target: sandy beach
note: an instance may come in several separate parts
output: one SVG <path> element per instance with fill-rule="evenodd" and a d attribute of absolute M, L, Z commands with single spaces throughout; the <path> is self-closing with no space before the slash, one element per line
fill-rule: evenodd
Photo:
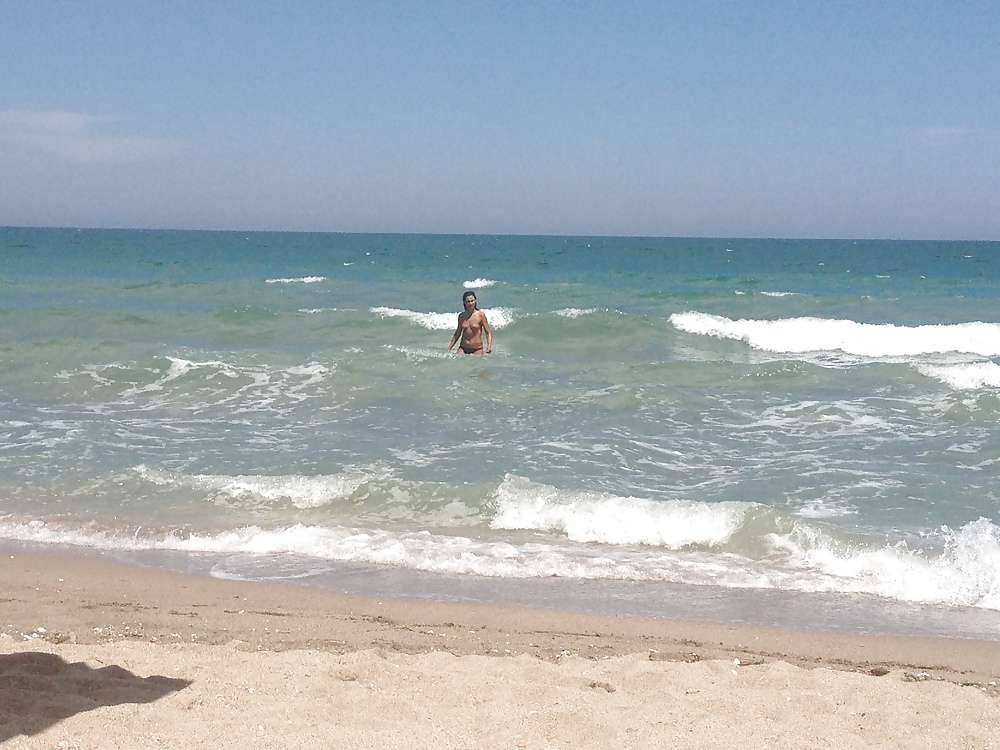
<path fill-rule="evenodd" d="M 863 636 L 474 605 L 371 599 L 294 586 L 234 581 L 162 572 L 89 557 L 4 553 L 0 569 L 0 743 L 15 748 L 202 747 L 281 748 L 327 747 L 416 748 L 668 747 L 713 748 L 985 748 L 996 747 L 1000 713 L 1000 642 Z"/>

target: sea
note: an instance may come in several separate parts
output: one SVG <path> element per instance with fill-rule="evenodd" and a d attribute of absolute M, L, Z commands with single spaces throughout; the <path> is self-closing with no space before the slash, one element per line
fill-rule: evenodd
<path fill-rule="evenodd" d="M 29 549 L 102 556 L 141 565 L 227 578 L 274 581 L 358 593 L 832 630 L 1000 639 L 1000 242 L 288 233 L 0 228 L 0 544 L 5 552 Z M 494 333 L 492 354 L 472 356 L 447 352 L 465 290 L 473 289 Z"/>

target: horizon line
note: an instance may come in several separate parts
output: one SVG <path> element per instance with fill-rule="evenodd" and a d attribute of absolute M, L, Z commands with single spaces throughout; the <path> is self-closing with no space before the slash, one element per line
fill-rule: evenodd
<path fill-rule="evenodd" d="M 91 226 L 45 225 L 34 226 L 0 225 L 0 230 L 112 231 L 155 232 L 187 232 L 242 234 L 319 234 L 405 236 L 473 237 L 576 238 L 627 239 L 722 240 L 856 242 L 942 242 L 997 243 L 1000 239 L 962 239 L 931 237 L 927 238 L 887 237 L 841 237 L 760 235 L 756 236 L 692 235 L 668 235 L 599 233 L 595 234 L 508 232 L 445 232 L 382 230 L 378 231 L 338 230 L 218 228 L 164 227 L 138 226 Z"/>

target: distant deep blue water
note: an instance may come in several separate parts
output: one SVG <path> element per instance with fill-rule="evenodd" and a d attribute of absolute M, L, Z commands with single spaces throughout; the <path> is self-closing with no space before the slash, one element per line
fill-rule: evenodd
<path fill-rule="evenodd" d="M 0 539 L 128 553 L 149 551 L 210 561 L 213 574 L 301 581 L 348 562 L 471 577 L 462 581 L 514 579 L 672 583 L 735 592 L 870 595 L 885 602 L 1000 611 L 1000 243 L 452 236 L 0 229 Z M 474 288 L 495 332 L 494 354 L 483 358 L 445 354 L 466 288 Z"/>

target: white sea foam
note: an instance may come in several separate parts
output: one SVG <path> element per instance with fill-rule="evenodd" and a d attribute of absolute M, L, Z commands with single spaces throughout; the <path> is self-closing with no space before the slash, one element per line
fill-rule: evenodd
<path fill-rule="evenodd" d="M 485 542 L 461 536 L 445 536 L 423 532 L 397 532 L 339 527 L 324 527 L 299 524 L 271 530 L 250 526 L 214 534 L 191 534 L 169 533 L 152 537 L 129 533 L 63 529 L 37 521 L 22 524 L 0 521 L 0 538 L 41 543 L 81 546 L 104 550 L 168 550 L 203 553 L 265 555 L 292 554 L 326 560 L 393 565 L 419 570 L 513 578 L 560 576 L 582 578 L 635 578 L 641 568 L 625 560 L 615 561 L 600 553 L 585 550 L 569 555 L 556 548 L 535 544 L 516 545 L 500 542 Z"/>
<path fill-rule="evenodd" d="M 755 429 L 777 429 L 794 434 L 818 424 L 822 424 L 829 435 L 837 434 L 845 437 L 897 432 L 898 427 L 881 416 L 870 414 L 871 407 L 863 397 L 856 400 L 818 401 L 806 401 L 783 403 L 765 409 L 751 425 Z"/>
<path fill-rule="evenodd" d="M 509 474 L 495 492 L 496 512 L 490 526 L 495 529 L 521 529 L 562 532 L 572 541 L 625 545 L 643 544 L 674 549 L 695 545 L 717 546 L 726 542 L 740 526 L 749 504 L 727 503 L 712 504 L 677 501 L 655 501 L 631 497 L 620 497 L 598 493 L 564 491 Z"/>
<path fill-rule="evenodd" d="M 810 317 L 770 320 L 734 320 L 720 316 L 697 312 L 671 314 L 670 321 L 679 331 L 725 339 L 742 340 L 755 349 L 780 353 L 839 352 L 868 357 L 905 357 L 926 354 L 957 353 L 990 356 L 1000 355 L 1000 325 L 978 322 L 944 325 L 903 326 L 891 324 L 867 324 L 846 320 L 814 318 Z"/>
<path fill-rule="evenodd" d="M 457 321 L 458 313 L 439 313 L 433 312 L 425 313 L 408 310 L 385 307 L 372 307 L 370 312 L 383 318 L 401 318 L 431 330 L 454 330 Z M 501 328 L 513 322 L 516 313 L 512 309 L 499 307 L 483 309 L 492 328 Z"/>
<path fill-rule="evenodd" d="M 285 284 L 296 283 L 301 283 L 308 284 L 321 282 L 327 280 L 327 277 L 321 276 L 306 276 L 308 277 L 292 278 L 280 278 L 266 279 L 266 283 L 281 283 Z"/>
<path fill-rule="evenodd" d="M 1000 529 L 987 519 L 982 518 L 955 531 L 946 527 L 941 529 L 940 538 L 944 545 L 943 553 L 935 556 L 919 551 L 911 551 L 903 544 L 861 549 L 838 543 L 809 526 L 799 524 L 792 533 L 769 535 L 774 551 L 788 557 L 789 567 L 812 571 L 812 575 L 795 587 L 803 590 L 868 593 L 906 601 L 942 603 L 953 606 L 975 606 L 1000 610 Z"/>
<path fill-rule="evenodd" d="M 300 400 L 303 396 L 301 392 L 310 386 L 323 381 L 324 377 L 329 371 L 327 367 L 318 363 L 311 363 L 307 365 L 293 366 L 288 368 L 283 371 L 289 375 L 305 378 L 302 381 L 297 383 L 286 390 L 284 394 Z"/>
<path fill-rule="evenodd" d="M 922 365 L 917 368 L 924 375 L 939 380 L 956 390 L 972 390 L 986 388 L 1000 388 L 1000 365 L 993 362 L 979 362 L 944 366 L 928 365 Z"/>
<path fill-rule="evenodd" d="M 516 316 L 516 311 L 510 308 L 498 307 L 488 308 L 483 309 L 490 323 L 491 327 L 496 328 L 502 328 L 512 323 Z"/>
<path fill-rule="evenodd" d="M 150 468 L 144 465 L 140 465 L 132 471 L 141 479 L 163 486 L 191 487 L 206 492 L 214 492 L 232 498 L 243 500 L 247 504 L 272 503 L 276 501 L 286 501 L 301 509 L 321 507 L 349 497 L 365 484 L 386 475 L 384 471 L 349 471 L 341 474 L 318 476 L 286 475 L 275 476 L 257 475 L 191 475 Z"/>
<path fill-rule="evenodd" d="M 498 281 L 484 278 L 476 278 L 478 279 L 465 281 L 463 286 L 467 289 L 486 288 L 496 285 Z"/>
<path fill-rule="evenodd" d="M 277 400 L 300 402 L 316 394 L 316 387 L 323 382 L 331 370 L 325 365 L 315 362 L 279 369 L 214 360 L 197 362 L 177 357 L 167 356 L 169 365 L 164 372 L 161 368 L 139 368 L 142 372 L 160 375 L 156 379 L 142 386 L 131 386 L 121 391 L 120 396 L 128 404 L 138 397 L 150 398 L 152 403 L 169 403 L 176 398 L 175 390 L 185 392 L 189 398 L 197 393 L 202 401 L 185 402 L 188 408 L 198 408 L 214 403 L 238 402 L 234 407 L 237 411 L 261 408 Z M 102 385 L 114 385 L 113 381 L 99 373 L 121 369 L 130 370 L 135 368 L 113 365 L 97 368 L 85 367 L 78 373 L 92 378 Z"/>
<path fill-rule="evenodd" d="M 370 312 L 383 318 L 401 318 L 431 330 L 452 330 L 456 327 L 457 313 L 422 313 L 409 310 L 384 307 L 372 307 Z"/>
<path fill-rule="evenodd" d="M 418 570 L 515 578 L 556 576 L 576 578 L 640 580 L 813 592 L 867 593 L 901 600 L 1000 609 L 1000 529 L 985 517 L 956 531 L 946 528 L 929 536 L 927 550 L 913 551 L 902 544 L 874 546 L 839 541 L 807 522 L 794 520 L 790 531 L 757 515 L 753 504 L 654 501 L 590 492 L 566 491 L 509 474 L 493 493 L 493 530 L 542 532 L 556 537 L 534 541 L 483 540 L 477 535 L 297 524 L 271 528 L 245 526 L 210 534 L 133 529 L 101 529 L 93 524 L 69 528 L 58 522 L 0 520 L 0 538 L 113 550 L 157 550 L 261 556 L 288 554 L 308 558 L 401 566 Z M 139 465 L 132 474 L 156 485 L 198 489 L 215 497 L 236 499 L 244 510 L 286 502 L 298 508 L 317 508 L 349 498 L 364 485 L 388 474 L 377 466 L 320 477 L 186 474 Z M 479 512 L 460 502 L 451 502 L 432 517 L 434 526 L 478 523 Z M 739 551 L 759 547 L 770 548 L 764 555 Z"/>
<path fill-rule="evenodd" d="M 218 374 L 231 378 L 240 377 L 235 369 L 226 363 L 215 360 L 200 362 L 196 362 L 176 357 L 166 356 L 170 364 L 166 373 L 154 382 L 141 387 L 131 388 L 123 392 L 122 396 L 127 396 L 154 391 L 162 391 L 166 384 L 181 377 L 194 370 L 206 368 L 212 371 L 211 377 Z"/>
<path fill-rule="evenodd" d="M 639 580 L 808 592 L 864 593 L 906 601 L 1000 609 L 1000 529 L 984 518 L 956 530 L 942 529 L 938 539 L 945 547 L 939 555 L 910 551 L 903 545 L 862 548 L 838 542 L 800 522 L 791 534 L 770 533 L 771 553 L 761 560 L 730 552 L 582 545 L 535 542 L 486 541 L 466 536 L 296 524 L 275 529 L 247 526 L 216 533 L 141 532 L 137 530 L 97 530 L 91 527 L 69 529 L 40 521 L 21 523 L 0 519 L 0 539 L 78 546 L 104 550 L 172 550 L 193 553 L 242 554 L 257 556 L 288 554 L 316 559 L 394 565 L 418 570 L 512 578 L 559 576 L 569 578 Z"/>
<path fill-rule="evenodd" d="M 566 308 L 564 309 L 556 310 L 554 314 L 567 318 L 574 319 L 586 315 L 597 313 L 600 309 L 596 308 L 581 309 L 575 308 Z"/>

